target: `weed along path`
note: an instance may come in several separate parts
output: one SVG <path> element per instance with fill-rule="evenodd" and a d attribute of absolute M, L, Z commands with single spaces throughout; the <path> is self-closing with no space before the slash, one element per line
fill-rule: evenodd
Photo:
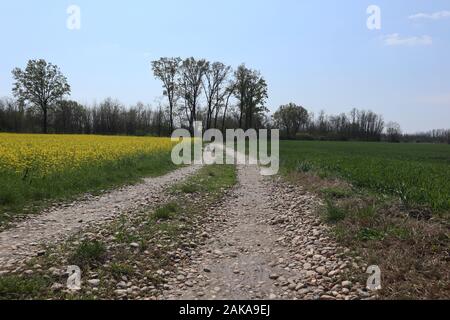
<path fill-rule="evenodd" d="M 198 171 L 199 166 L 191 166 L 182 168 L 160 177 L 145 179 L 142 183 L 115 190 L 99 196 L 94 196 L 82 201 L 78 201 L 60 208 L 55 208 L 19 223 L 15 226 L 0 233 L 0 272 L 4 269 L 8 269 L 18 263 L 41 254 L 40 245 L 54 243 L 67 238 L 88 226 L 105 224 L 112 221 L 119 214 L 125 212 L 132 212 L 140 208 L 148 206 L 155 206 L 164 201 L 163 196 L 163 190 Z"/>
<path fill-rule="evenodd" d="M 352 299 L 373 298 L 365 289 L 365 285 L 352 278 L 355 274 L 359 276 L 364 273 L 367 266 L 347 256 L 344 248 L 340 248 L 328 235 L 328 230 L 321 222 L 315 210 L 318 204 L 315 198 L 297 187 L 287 185 L 278 180 L 261 176 L 258 166 L 238 166 L 238 184 L 219 205 L 210 208 L 208 216 L 213 218 L 206 224 L 198 226 L 199 230 L 207 240 L 205 244 L 189 253 L 191 259 L 187 261 L 183 260 L 176 266 L 177 272 L 169 279 L 162 294 L 158 299 L 224 299 L 321 299 L 328 300 L 337 299 L 348 300 Z"/>

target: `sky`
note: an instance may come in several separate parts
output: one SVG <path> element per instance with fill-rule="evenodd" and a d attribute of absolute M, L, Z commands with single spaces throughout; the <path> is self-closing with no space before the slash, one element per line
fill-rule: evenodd
<path fill-rule="evenodd" d="M 24 68 L 29 59 L 44 59 L 59 66 L 72 87 L 71 99 L 90 104 L 112 96 L 127 105 L 143 102 L 153 104 L 162 96 L 161 84 L 153 77 L 149 62 L 163 56 L 197 57 L 222 62 L 235 67 L 242 63 L 261 72 L 269 86 L 268 108 L 273 111 L 283 104 L 294 102 L 315 113 L 321 110 L 334 114 L 349 111 L 353 108 L 368 109 L 384 115 L 385 121 L 398 121 L 405 132 L 425 131 L 429 129 L 450 127 L 450 2 L 446 0 L 226 0 L 90 0 L 1 0 L 0 8 L 0 97 L 11 96 L 12 80 L 11 70 L 16 67 Z M 72 17 L 66 10 L 74 4 L 80 9 L 80 29 L 68 29 L 67 20 Z M 373 4 L 380 9 L 380 29 L 367 28 L 367 21 L 372 15 L 366 11 Z"/>

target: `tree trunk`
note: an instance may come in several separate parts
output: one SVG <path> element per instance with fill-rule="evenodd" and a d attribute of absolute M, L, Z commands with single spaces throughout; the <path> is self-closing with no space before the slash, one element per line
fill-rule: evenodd
<path fill-rule="evenodd" d="M 225 133 L 225 124 L 227 112 L 228 105 L 226 105 L 224 109 L 224 112 L 222 122 L 222 133 Z"/>
<path fill-rule="evenodd" d="M 43 111 L 43 133 L 46 134 L 48 133 L 47 125 L 48 111 L 47 106 L 44 106 L 42 107 Z"/>
<path fill-rule="evenodd" d="M 247 130 L 253 128 L 253 110 L 254 110 L 252 106 L 253 105 L 250 105 L 249 120 L 249 121 L 248 125 Z"/>
<path fill-rule="evenodd" d="M 219 114 L 220 109 L 217 107 L 216 109 L 214 121 L 214 128 L 217 129 L 218 116 Z"/>
<path fill-rule="evenodd" d="M 241 102 L 240 110 L 239 125 L 240 128 L 242 128 L 243 112 L 243 106 Z"/>
<path fill-rule="evenodd" d="M 161 133 L 162 129 L 161 127 L 162 117 L 162 111 L 160 107 L 158 114 L 158 136 L 161 137 Z"/>
<path fill-rule="evenodd" d="M 232 93 L 231 91 L 227 97 L 227 99 L 224 107 L 224 111 L 222 123 L 222 133 L 225 133 L 225 123 L 226 119 L 227 111 L 229 105 L 229 101 L 231 97 Z"/>
<path fill-rule="evenodd" d="M 169 106 L 170 110 L 169 111 L 170 127 L 170 134 L 174 133 L 173 132 L 174 125 L 173 124 L 173 103 L 174 102 L 170 101 Z"/>

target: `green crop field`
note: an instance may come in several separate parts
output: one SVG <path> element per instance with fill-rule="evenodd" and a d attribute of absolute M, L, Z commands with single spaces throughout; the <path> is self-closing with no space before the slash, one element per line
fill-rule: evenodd
<path fill-rule="evenodd" d="M 280 147 L 281 169 L 285 174 L 295 171 L 304 172 L 313 171 L 322 176 L 335 176 L 349 181 L 356 187 L 366 188 L 383 194 L 397 196 L 407 205 L 427 205 L 436 212 L 448 211 L 450 207 L 450 145 L 418 144 L 400 144 L 345 142 L 282 141 Z"/>

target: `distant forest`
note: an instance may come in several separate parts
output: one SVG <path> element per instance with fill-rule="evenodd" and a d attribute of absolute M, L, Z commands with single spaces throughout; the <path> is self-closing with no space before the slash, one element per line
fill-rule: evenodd
<path fill-rule="evenodd" d="M 323 111 L 315 115 L 299 105 L 291 103 L 279 107 L 273 115 L 269 115 L 269 111 L 266 105 L 268 94 L 267 84 L 260 72 L 241 65 L 234 71 L 231 67 L 219 62 L 212 63 L 203 59 L 162 58 L 151 63 L 151 69 L 155 78 L 162 82 L 162 100 L 155 106 L 141 103 L 131 106 L 126 106 L 116 100 L 109 98 L 98 104 L 92 105 L 83 105 L 67 98 L 70 94 L 70 86 L 58 67 L 43 60 L 30 60 L 24 70 L 17 68 L 12 72 L 15 80 L 12 97 L 0 99 L 0 132 L 77 134 L 129 135 L 169 136 L 175 128 L 184 128 L 192 130 L 194 121 L 202 121 L 205 129 L 214 128 L 221 130 L 240 128 L 246 129 L 279 128 L 284 139 L 319 140 L 343 140 L 409 142 L 450 143 L 450 130 L 445 129 L 413 134 L 403 134 L 400 125 L 394 122 L 385 122 L 382 116 L 369 111 L 354 109 L 347 114 L 327 115 Z"/>

